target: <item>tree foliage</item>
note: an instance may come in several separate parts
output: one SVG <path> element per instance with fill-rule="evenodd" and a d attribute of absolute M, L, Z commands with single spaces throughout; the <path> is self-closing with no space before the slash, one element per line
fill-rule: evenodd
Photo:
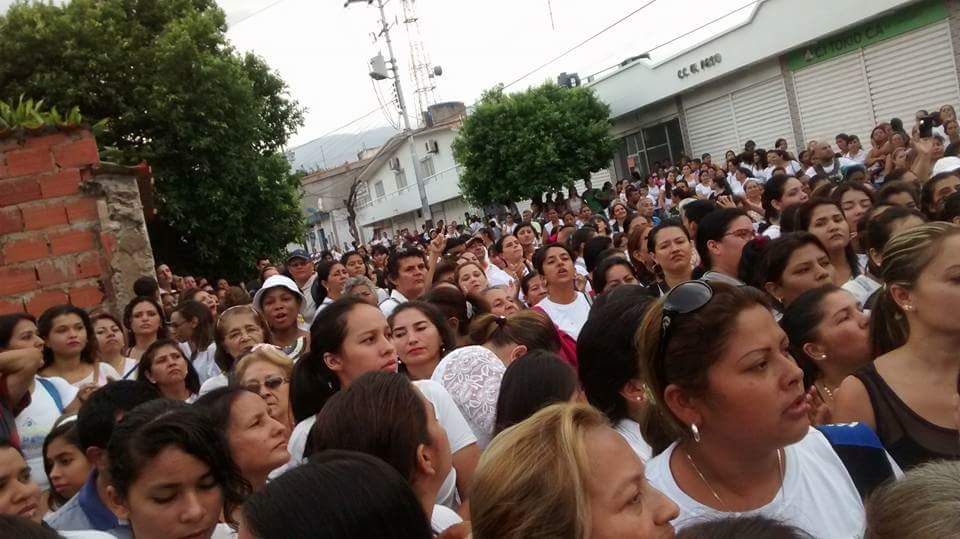
<path fill-rule="evenodd" d="M 285 83 L 257 56 L 237 53 L 227 42 L 225 16 L 213 0 L 72 0 L 64 5 L 16 2 L 0 20 L 0 98 L 12 101 L 21 95 L 40 98 L 65 110 L 77 106 L 90 119 L 109 119 L 109 129 L 98 137 L 105 159 L 131 165 L 146 160 L 155 173 L 159 219 L 149 227 L 157 259 L 174 264 L 178 271 L 233 277 L 245 276 L 259 254 L 275 254 L 303 234 L 299 197 L 300 182 L 280 150 L 302 121 L 302 110 L 287 94 Z"/>
<path fill-rule="evenodd" d="M 500 87 L 485 92 L 475 110 L 466 120 L 453 146 L 455 157 L 464 169 L 461 173 L 460 188 L 467 198 L 477 205 L 506 204 L 539 197 L 545 192 L 557 191 L 577 180 L 589 178 L 591 172 L 607 167 L 615 152 L 615 144 L 609 133 L 609 107 L 600 101 L 586 88 L 563 88 L 549 82 L 516 94 L 504 94 Z"/>

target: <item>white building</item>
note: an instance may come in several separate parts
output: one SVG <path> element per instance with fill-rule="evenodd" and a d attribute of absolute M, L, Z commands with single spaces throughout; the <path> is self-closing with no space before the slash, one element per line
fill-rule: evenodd
<path fill-rule="evenodd" d="M 307 241 L 312 250 L 321 250 L 338 246 L 342 249 L 352 241 L 345 204 L 350 186 L 359 181 L 355 207 L 360 242 L 369 242 L 384 233 L 391 237 L 398 231 L 419 232 L 424 223 L 414 167 L 418 166 L 434 221 L 464 223 L 464 213 L 479 214 L 479 210 L 469 206 L 461 195 L 459 185 L 459 167 L 453 157 L 452 146 L 465 113 L 463 103 L 442 103 L 431 106 L 427 114 L 427 126 L 413 132 L 412 138 L 417 159 L 416 166 L 410 150 L 411 136 L 403 133 L 394 136 L 378 149 L 363 154 L 361 159 L 336 168 L 308 175 L 302 181 L 304 192 L 302 206 L 310 230 Z"/>
<path fill-rule="evenodd" d="M 658 62 L 637 61 L 587 84 L 610 106 L 614 133 L 621 143 L 614 164 L 617 177 L 629 177 L 631 168 L 646 174 L 651 163 L 665 159 L 676 160 L 682 152 L 695 158 L 709 152 L 718 163 L 726 150 L 742 151 L 745 141 L 754 140 L 758 148 L 772 148 L 777 138 L 785 138 L 794 153 L 809 140 L 833 140 L 838 133 L 857 134 L 868 150 L 870 130 L 879 123 L 900 117 L 908 131 L 912 128 L 917 110 L 935 110 L 944 104 L 960 105 L 956 61 L 960 50 L 960 0 L 760 0 L 747 21 L 725 33 Z"/>

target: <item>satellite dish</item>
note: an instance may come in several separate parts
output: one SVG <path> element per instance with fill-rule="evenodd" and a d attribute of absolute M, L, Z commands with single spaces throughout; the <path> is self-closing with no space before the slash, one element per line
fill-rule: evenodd
<path fill-rule="evenodd" d="M 434 66 L 433 71 L 434 76 L 442 76 L 443 72 L 443 70 L 441 66 Z"/>

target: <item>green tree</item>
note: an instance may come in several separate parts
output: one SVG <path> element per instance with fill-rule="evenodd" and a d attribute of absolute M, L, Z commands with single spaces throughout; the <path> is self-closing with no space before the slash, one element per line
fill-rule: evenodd
<path fill-rule="evenodd" d="M 453 146 L 455 158 L 464 168 L 461 174 L 460 189 L 476 205 L 507 204 L 527 199 L 539 199 L 543 193 L 560 190 L 577 180 L 589 178 L 591 172 L 608 166 L 616 148 L 609 132 L 609 107 L 600 101 L 586 88 L 563 88 L 549 82 L 519 93 L 507 94 L 499 87 L 486 91 L 474 111 L 466 120 Z"/>
<path fill-rule="evenodd" d="M 213 0 L 72 0 L 64 5 L 16 2 L 0 20 L 0 98 L 13 102 L 22 94 L 66 110 L 76 106 L 92 121 L 109 118 L 109 129 L 98 137 L 105 159 L 131 165 L 145 160 L 154 169 L 159 217 L 149 227 L 156 257 L 181 271 L 234 278 L 245 277 L 259 254 L 273 255 L 304 234 L 299 201 L 299 183 L 281 149 L 302 121 L 302 109 L 288 96 L 285 84 L 258 56 L 237 53 L 227 42 L 225 16 Z"/>

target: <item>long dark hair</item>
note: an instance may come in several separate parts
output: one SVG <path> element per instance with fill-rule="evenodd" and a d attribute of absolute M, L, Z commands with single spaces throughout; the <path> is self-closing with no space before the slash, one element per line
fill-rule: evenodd
<path fill-rule="evenodd" d="M 816 363 L 803 349 L 804 345 L 815 340 L 817 336 L 817 329 L 823 320 L 824 314 L 822 308 L 823 302 L 827 296 L 842 289 L 834 285 L 830 284 L 803 292 L 786 308 L 780 321 L 780 325 L 789 338 L 789 349 L 792 356 L 804 372 L 804 387 L 809 388 L 816 380 L 820 374 L 820 370 Z"/>
<path fill-rule="evenodd" d="M 51 443 L 57 439 L 61 439 L 68 444 L 76 447 L 78 451 L 83 452 L 79 439 L 79 433 L 77 429 L 76 417 L 64 416 L 50 431 L 44 439 L 41 452 L 44 470 L 48 483 L 53 484 L 49 477 L 53 467 L 52 462 L 48 460 L 47 455 L 48 448 Z M 49 490 L 49 507 L 51 511 L 55 510 L 68 501 L 68 499 L 59 493 L 56 489 L 51 486 Z"/>
<path fill-rule="evenodd" d="M 10 343 L 13 338 L 13 333 L 16 327 L 21 321 L 26 320 L 36 324 L 36 319 L 28 313 L 19 312 L 4 315 L 0 315 L 0 350 L 6 350 L 10 345 Z"/>
<path fill-rule="evenodd" d="M 176 341 L 169 339 L 158 339 L 151 344 L 144 352 L 142 357 L 137 366 L 136 380 L 160 389 L 157 385 L 149 380 L 146 375 L 152 367 L 154 357 L 160 348 L 166 347 L 170 347 L 176 350 L 183 358 L 187 367 L 185 386 L 192 394 L 197 394 L 200 389 L 200 385 L 199 376 L 191 361 L 183 355 L 182 350 Z"/>
<path fill-rule="evenodd" d="M 764 210 L 764 217 L 767 222 L 772 224 L 775 220 L 779 219 L 782 210 L 777 210 L 772 204 L 774 200 L 781 200 L 785 193 L 785 185 L 790 179 L 795 177 L 784 174 L 775 174 L 765 183 L 761 197 L 761 204 Z"/>
<path fill-rule="evenodd" d="M 418 446 L 431 444 L 426 415 L 426 408 L 420 395 L 408 379 L 392 373 L 370 372 L 359 377 L 347 388 L 332 397 L 318 414 L 311 432 L 312 447 L 307 448 L 304 456 L 308 457 L 314 453 L 331 449 L 357 451 L 378 457 L 398 471 L 402 477 L 411 482 L 415 479 Z"/>
<path fill-rule="evenodd" d="M 51 307 L 44 311 L 37 322 L 39 336 L 47 341 L 53 326 L 53 322 L 57 317 L 70 314 L 78 316 L 81 320 L 87 334 L 87 343 L 81 353 L 81 360 L 86 363 L 93 364 L 97 356 L 97 340 L 90 317 L 86 311 L 73 305 L 65 304 Z M 43 349 L 43 369 L 54 363 L 54 353 L 47 344 Z"/>
<path fill-rule="evenodd" d="M 809 232 L 793 232 L 784 234 L 773 240 L 762 238 L 756 239 L 748 243 L 749 249 L 745 246 L 744 253 L 749 251 L 749 255 L 741 258 L 738 273 L 744 283 L 766 292 L 765 284 L 770 283 L 782 283 L 783 274 L 791 257 L 795 251 L 807 245 L 815 245 L 826 254 L 826 250 L 818 238 Z"/>
<path fill-rule="evenodd" d="M 443 314 L 436 306 L 428 302 L 415 300 L 404 303 L 396 307 L 388 318 L 388 323 L 392 331 L 395 318 L 400 313 L 404 311 L 413 309 L 418 311 L 425 316 L 430 323 L 434 325 L 440 337 L 440 358 L 456 348 L 457 344 L 456 338 L 453 332 Z"/>
<path fill-rule="evenodd" d="M 481 314 L 489 312 L 489 307 L 483 299 L 470 295 L 466 295 L 457 286 L 441 286 L 433 288 L 419 299 L 430 304 L 438 309 L 446 319 L 454 319 L 458 322 L 454 333 L 459 337 L 465 337 L 468 333 L 471 320 Z"/>
<path fill-rule="evenodd" d="M 593 288 L 596 294 L 603 294 L 607 283 L 606 272 L 614 267 L 619 266 L 626 267 L 638 282 L 641 280 L 634 266 L 627 259 L 620 256 L 611 256 L 601 260 L 593 271 L 592 276 Z"/>
<path fill-rule="evenodd" d="M 189 361 L 192 363 L 200 352 L 204 351 L 215 341 L 214 332 L 214 320 L 209 310 L 206 306 L 199 302 L 191 300 L 179 304 L 171 313 L 179 313 L 188 322 L 195 320 L 197 321 L 197 326 L 191 334 L 190 343 L 192 349 Z"/>
<path fill-rule="evenodd" d="M 488 314 L 481 315 L 471 325 L 470 338 L 474 345 L 481 345 L 487 342 L 491 342 L 497 346 L 512 344 L 524 345 L 530 350 L 539 349 L 555 352 L 560 350 L 561 342 L 557 328 L 545 313 L 535 310 L 522 310 L 505 317 Z"/>
<path fill-rule="evenodd" d="M 408 482 L 393 468 L 378 458 L 358 452 L 329 450 L 313 456 L 310 462 L 282 474 L 248 499 L 242 508 L 244 523 L 255 536 L 264 538 L 311 539 L 370 538 L 391 539 L 429 539 L 432 534 L 427 516 Z"/>
<path fill-rule="evenodd" d="M 812 215 L 816 208 L 823 206 L 832 206 L 838 209 L 841 215 L 845 216 L 842 208 L 839 203 L 829 199 L 821 198 L 814 198 L 799 206 L 796 215 L 796 230 L 800 230 L 809 232 L 809 228 L 812 222 Z M 851 277 L 856 277 L 861 273 L 858 260 L 853 245 L 853 241 L 848 241 L 845 251 L 845 257 L 850 268 L 851 272 Z"/>
<path fill-rule="evenodd" d="M 249 483 L 244 479 L 229 456 L 224 440 L 201 411 L 186 404 L 166 399 L 158 399 L 141 405 L 126 414 L 115 427 L 108 446 L 108 458 L 111 483 L 123 499 L 128 496 L 130 487 L 154 458 L 169 447 L 175 447 L 203 462 L 222 491 L 224 500 L 223 514 L 228 521 L 233 523 L 234 510 L 240 506 L 251 490 Z"/>
<path fill-rule="evenodd" d="M 141 303 L 149 303 L 154 306 L 160 319 L 159 327 L 157 333 L 157 339 L 168 339 L 168 332 L 165 323 L 165 313 L 159 302 L 155 298 L 144 296 L 139 296 L 132 299 L 126 306 L 123 313 L 123 326 L 126 330 L 128 341 L 128 346 L 132 347 L 136 345 L 135 337 L 132 324 L 133 312 L 134 308 Z"/>
<path fill-rule="evenodd" d="M 644 314 L 654 299 L 644 287 L 636 285 L 625 285 L 613 289 L 610 293 L 601 295 L 595 303 L 577 339 L 577 353 L 579 377 L 586 397 L 591 404 L 615 423 L 628 417 L 628 407 L 620 391 L 628 381 L 639 378 L 635 335 Z"/>
<path fill-rule="evenodd" d="M 577 389 L 578 384 L 577 375 L 571 366 L 554 353 L 542 350 L 533 350 L 511 363 L 504 373 L 496 406 L 495 435 L 507 428 L 526 419 L 541 409 L 551 404 L 569 401 Z"/>
<path fill-rule="evenodd" d="M 311 349 L 295 364 L 291 380 L 290 401 L 296 423 L 318 413 L 330 397 L 340 390 L 341 385 L 338 377 L 328 366 L 324 360 L 324 354 L 339 352 L 347 333 L 347 319 L 350 312 L 361 306 L 371 307 L 367 302 L 348 295 L 335 301 L 317 313 L 311 327 Z"/>

